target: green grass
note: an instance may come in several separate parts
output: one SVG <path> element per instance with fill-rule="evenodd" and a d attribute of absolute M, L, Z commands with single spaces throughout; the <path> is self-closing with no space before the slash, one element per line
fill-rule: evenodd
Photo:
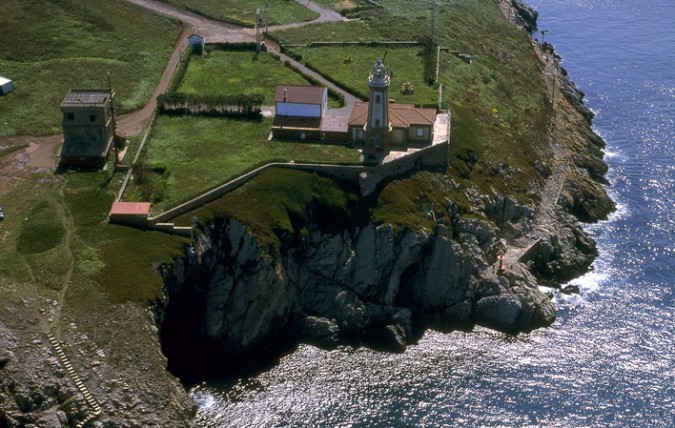
<path fill-rule="evenodd" d="M 132 111 L 143 106 L 150 97 L 171 53 L 179 31 L 179 26 L 168 19 L 154 15 L 144 9 L 122 0 L 99 2 L 86 2 L 86 10 L 78 0 L 61 0 L 57 2 L 44 0 L 3 0 L 3 16 L 0 28 L 0 68 L 2 75 L 14 80 L 15 90 L 8 95 L 0 98 L 0 137 L 14 135 L 40 135 L 60 132 L 61 113 L 59 107 L 69 88 L 96 88 L 107 87 L 107 72 L 111 74 L 113 83 L 118 95 L 118 105 L 120 113 Z"/>
<path fill-rule="evenodd" d="M 302 27 L 280 31 L 275 31 L 271 33 L 274 37 L 282 43 L 290 45 L 297 44 L 306 44 L 315 41 L 356 42 L 361 42 L 380 41 L 385 39 L 379 33 L 371 30 L 371 27 L 362 21 L 341 21 L 318 24 L 314 24 Z"/>
<path fill-rule="evenodd" d="M 264 4 L 263 0 L 164 0 L 164 1 L 196 12 L 211 18 L 234 23 L 249 27 L 255 26 L 256 9 L 260 9 L 263 28 L 265 23 Z M 293 0 L 268 0 L 268 25 L 274 25 L 315 20 L 319 15 Z"/>
<path fill-rule="evenodd" d="M 207 55 L 192 55 L 183 80 L 178 87 L 179 92 L 199 94 L 237 94 L 241 93 L 250 94 L 256 93 L 264 95 L 267 104 L 272 105 L 276 84 L 305 85 L 310 84 L 304 77 L 282 63 L 276 57 L 264 52 L 258 55 L 252 51 L 228 51 L 217 49 L 207 48 Z"/>
<path fill-rule="evenodd" d="M 114 197 L 113 183 L 117 183 L 122 175 L 103 172 L 69 173 L 65 175 L 66 184 L 63 191 L 63 199 L 75 229 L 71 244 L 71 250 L 75 263 L 75 275 L 100 292 L 104 293 L 111 302 L 146 302 L 154 300 L 161 294 L 161 278 L 154 268 L 158 262 L 167 261 L 179 252 L 186 239 L 170 236 L 159 232 L 143 231 L 128 227 L 108 224 L 106 218 Z M 86 292 L 84 288 L 75 288 L 74 293 L 79 295 Z"/>
<path fill-rule="evenodd" d="M 17 244 L 17 249 L 20 253 L 27 254 L 41 253 L 56 247 L 61 241 L 65 234 L 65 228 L 62 222 L 62 217 L 59 207 L 56 202 L 47 199 L 42 201 L 31 208 L 26 214 L 21 227 L 21 232 Z"/>
<path fill-rule="evenodd" d="M 532 51 L 526 36 L 505 21 L 493 3 L 485 1 L 449 1 L 438 5 L 437 41 L 443 46 L 472 55 L 473 63 L 467 64 L 452 54 L 440 53 L 441 81 L 444 87 L 443 106 L 453 112 L 452 140 L 447 175 L 459 186 L 436 186 L 423 191 L 425 179 L 410 179 L 387 186 L 373 206 L 373 219 L 379 223 L 423 225 L 427 222 L 418 218 L 425 203 L 441 204 L 444 197 L 455 199 L 463 212 L 470 212 L 470 202 L 463 194 L 469 187 L 486 194 L 510 194 L 522 202 L 529 200 L 528 192 L 540 177 L 531 164 L 544 144 L 548 119 L 547 96 L 541 75 L 542 67 Z M 273 160 L 320 161 L 342 160 L 341 153 L 326 152 L 328 146 L 266 142 L 270 122 L 246 122 L 217 119 L 164 117 L 157 121 L 145 160 L 149 168 L 159 166 L 160 173 L 150 174 L 150 191 L 137 188 L 130 193 L 131 198 L 152 199 L 155 211 L 176 204 L 264 162 Z M 426 81 L 422 48 L 396 47 L 339 46 L 291 49 L 305 62 L 362 97 L 367 98 L 366 80 L 375 59 L 386 55 L 386 63 L 393 72 L 390 98 L 401 103 L 437 104 L 437 88 Z M 373 8 L 355 13 L 360 20 L 285 31 L 274 35 L 284 40 L 300 44 L 315 40 L 352 40 L 368 36 L 371 41 L 395 38 L 406 40 L 428 37 L 429 11 L 419 5 L 401 0 L 383 2 L 384 8 Z M 214 52 L 202 58 L 194 57 L 180 89 L 187 92 L 214 93 L 230 88 L 233 92 L 260 89 L 270 94 L 277 83 L 287 79 L 269 69 L 279 64 L 263 55 L 256 61 L 250 52 Z M 415 94 L 404 96 L 398 91 L 403 80 L 415 84 Z M 479 31 L 485 23 L 489 23 L 489 31 Z M 251 201 L 260 200 L 249 195 Z"/>
<path fill-rule="evenodd" d="M 376 59 L 386 56 L 385 60 L 391 74 L 391 83 L 389 93 L 390 101 L 395 101 L 401 103 L 426 104 L 437 104 L 437 88 L 424 80 L 424 66 L 421 48 L 347 46 L 330 47 L 298 48 L 291 49 L 295 53 L 301 55 L 303 61 L 324 75 L 348 88 L 350 92 L 357 94 L 364 99 L 368 98 L 368 91 L 367 80 Z M 400 91 L 401 83 L 409 80 L 415 87 L 414 93 L 409 95 L 403 95 Z M 351 62 L 345 61 L 345 57 L 351 57 Z"/>
<path fill-rule="evenodd" d="M 231 216 L 241 219 L 253 232 L 260 247 L 278 247 L 280 237 L 297 238 L 307 233 L 308 215 L 312 211 L 314 223 L 321 229 L 331 233 L 340 233 L 347 228 L 355 226 L 361 219 L 364 211 L 359 198 L 354 194 L 339 187 L 333 180 L 310 173 L 286 169 L 274 168 L 265 171 L 256 178 L 215 201 L 175 220 L 187 224 L 193 216 L 203 219 L 214 217 Z"/>
<path fill-rule="evenodd" d="M 414 229 L 425 228 L 430 231 L 438 222 L 451 226 L 450 220 L 446 214 L 447 203 L 444 198 L 453 191 L 447 179 L 441 175 L 428 172 L 419 172 L 407 179 L 396 181 L 384 187 L 382 191 L 378 194 L 372 210 L 372 221 L 377 225 L 387 223 L 392 225 L 397 229 L 404 229 L 409 228 Z M 423 211 L 434 211 L 435 217 L 429 218 L 419 214 Z"/>
<path fill-rule="evenodd" d="M 271 161 L 324 162 L 358 163 L 360 155 L 356 150 L 337 145 L 268 141 L 271 125 L 271 120 L 243 120 L 189 116 L 178 117 L 170 116 L 159 116 L 154 124 L 152 133 L 146 145 L 145 162 L 150 169 L 162 166 L 167 170 L 160 174 L 149 171 L 147 177 L 152 188 L 148 193 L 152 194 L 153 212 L 157 211 L 184 201 L 258 166 Z M 143 198 L 143 188 L 130 188 L 125 199 Z"/>
<path fill-rule="evenodd" d="M 155 270 L 157 263 L 169 260 L 180 252 L 185 239 L 156 232 L 146 232 L 126 227 L 107 224 L 106 217 L 114 197 L 114 187 L 122 176 L 104 171 L 94 172 L 68 172 L 61 176 L 49 174 L 22 181 L 14 190 L 2 196 L 2 204 L 7 217 L 0 224 L 0 298 L 11 300 L 19 299 L 26 294 L 56 299 L 55 293 L 69 287 L 65 306 L 83 307 L 92 313 L 105 313 L 108 307 L 88 306 L 93 301 L 100 306 L 100 300 L 90 299 L 93 294 L 103 296 L 104 302 L 133 302 L 146 304 L 161 295 L 161 278 Z"/>

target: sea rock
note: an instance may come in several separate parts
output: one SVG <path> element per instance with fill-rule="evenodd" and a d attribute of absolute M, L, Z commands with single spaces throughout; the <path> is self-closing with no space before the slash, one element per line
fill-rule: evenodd
<path fill-rule="evenodd" d="M 518 326 L 517 320 L 522 309 L 522 305 L 519 298 L 512 294 L 500 294 L 481 298 L 475 305 L 476 316 L 482 324 L 502 330 L 511 331 L 515 331 Z"/>
<path fill-rule="evenodd" d="M 573 179 L 570 179 L 565 182 L 559 197 L 558 202 L 561 206 L 580 220 L 586 222 L 594 222 L 607 219 L 608 214 L 615 209 L 615 204 L 610 198 L 598 182 L 580 174 L 576 174 Z"/>
<path fill-rule="evenodd" d="M 530 34 L 537 30 L 537 25 L 538 11 L 537 11 L 526 4 L 521 0 L 511 0 L 510 2 L 513 9 L 515 13 L 513 17 L 515 21 L 516 25 L 521 27 Z"/>
<path fill-rule="evenodd" d="M 339 328 L 335 320 L 331 320 L 326 318 L 313 316 L 307 316 L 304 321 L 304 323 L 300 323 L 300 334 L 307 342 L 326 347 L 330 347 L 338 344 Z"/>

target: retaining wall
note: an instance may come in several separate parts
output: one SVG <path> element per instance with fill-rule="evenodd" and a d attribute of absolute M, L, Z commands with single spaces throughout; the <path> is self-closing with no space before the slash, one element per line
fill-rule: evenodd
<path fill-rule="evenodd" d="M 222 196 L 243 184 L 269 168 L 288 168 L 316 173 L 320 175 L 349 182 L 358 183 L 362 195 L 366 196 L 372 193 L 383 183 L 406 175 L 413 171 L 427 168 L 440 169 L 447 168 L 448 158 L 449 142 L 445 142 L 424 148 L 386 163 L 373 166 L 324 165 L 320 164 L 280 163 L 270 163 L 262 166 L 231 181 L 209 191 L 191 200 L 150 218 L 150 222 L 155 224 L 162 223 L 199 207 Z"/>

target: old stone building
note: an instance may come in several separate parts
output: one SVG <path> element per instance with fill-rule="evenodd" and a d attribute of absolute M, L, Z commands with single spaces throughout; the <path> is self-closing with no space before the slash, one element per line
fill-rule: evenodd
<path fill-rule="evenodd" d="M 106 162 L 114 140 L 115 130 L 113 105 L 115 92 L 110 90 L 91 90 L 71 89 L 66 96 L 61 105 L 62 116 L 62 125 L 64 141 L 60 156 L 60 166 L 69 167 L 102 167 Z"/>

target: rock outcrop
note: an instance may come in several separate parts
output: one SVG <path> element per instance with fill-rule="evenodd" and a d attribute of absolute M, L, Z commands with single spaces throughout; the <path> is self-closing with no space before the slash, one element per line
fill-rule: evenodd
<path fill-rule="evenodd" d="M 281 247 L 273 251 L 261 249 L 244 225 L 234 218 L 216 218 L 201 226 L 194 243 L 172 264 L 161 267 L 168 298 L 164 305 L 162 327 L 163 343 L 170 360 L 180 366 L 181 350 L 190 349 L 184 364 L 195 367 L 195 354 L 235 362 L 280 342 L 307 342 L 329 347 L 340 343 L 365 344 L 399 351 L 415 341 L 424 329 L 469 329 L 477 323 L 514 333 L 552 324 L 556 312 L 548 297 L 538 290 L 536 279 L 526 271 L 503 273 L 495 269 L 496 254 L 504 246 L 497 237 L 497 227 L 488 220 L 459 219 L 453 204 L 449 200 L 446 209 L 453 222 L 450 226 L 439 224 L 432 230 L 395 230 L 389 225 L 376 226 L 371 223 L 340 233 L 328 233 L 321 230 L 311 221 L 301 227 L 309 232 L 282 241 Z M 501 204 L 497 215 L 513 229 L 530 211 L 511 200 Z"/>
<path fill-rule="evenodd" d="M 510 6 L 513 11 L 512 19 L 515 23 L 517 25 L 522 28 L 530 34 L 537 30 L 537 24 L 538 12 L 521 0 L 510 0 Z"/>

